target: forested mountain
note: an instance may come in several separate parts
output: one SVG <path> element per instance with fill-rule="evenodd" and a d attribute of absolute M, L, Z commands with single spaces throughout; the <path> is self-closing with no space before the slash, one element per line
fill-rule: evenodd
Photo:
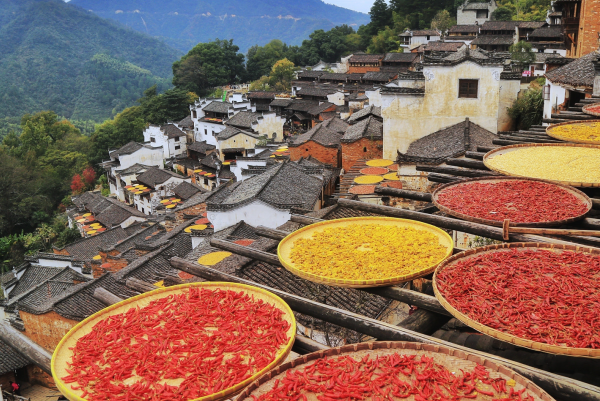
<path fill-rule="evenodd" d="M 142 96 L 144 90 L 156 83 L 160 91 L 169 87 L 172 73 L 171 66 L 181 53 L 156 39 L 103 19 L 87 11 L 59 0 L 0 0 L 0 117 L 19 117 L 23 114 L 43 110 L 52 110 L 59 115 L 73 119 L 102 121 L 129 106 Z"/>
<path fill-rule="evenodd" d="M 243 53 L 256 44 L 263 45 L 273 39 L 279 39 L 291 45 L 299 45 L 314 31 L 318 29 L 328 30 L 337 25 L 348 24 L 356 29 L 361 25 L 369 22 L 368 15 L 324 3 L 320 0 L 162 0 L 71 0 L 71 2 L 102 17 L 116 20 L 134 29 L 160 38 L 170 45 L 186 52 L 199 42 L 207 42 L 214 39 L 233 39 Z"/>

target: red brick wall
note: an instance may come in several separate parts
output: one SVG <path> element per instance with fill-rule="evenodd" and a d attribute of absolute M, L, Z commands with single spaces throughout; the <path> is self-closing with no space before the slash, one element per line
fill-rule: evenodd
<path fill-rule="evenodd" d="M 19 311 L 20 316 L 24 323 L 25 329 L 24 334 L 33 341 L 45 349 L 52 353 L 60 341 L 67 332 L 79 322 L 65 318 L 53 311 L 44 314 L 38 315 L 31 314 L 23 311 Z"/>
<path fill-rule="evenodd" d="M 57 389 L 55 383 L 52 377 L 46 373 L 40 368 L 35 365 L 27 365 L 27 372 L 29 380 L 29 383 L 36 384 L 49 388 Z"/>
<path fill-rule="evenodd" d="M 378 159 L 383 157 L 383 140 L 371 140 L 367 138 L 363 138 L 353 143 L 342 143 L 342 168 L 347 172 L 359 159 Z"/>
<path fill-rule="evenodd" d="M 582 9 L 581 13 L 579 39 L 579 45 L 577 51 L 577 56 L 580 57 L 590 53 L 598 49 L 599 45 L 598 40 L 598 32 L 600 32 L 600 0 L 584 0 L 581 4 Z"/>
<path fill-rule="evenodd" d="M 355 73 L 360 74 L 364 74 L 368 72 L 379 72 L 381 67 L 377 66 L 361 66 L 359 67 L 349 66 L 348 72 L 346 73 L 350 74 L 354 74 Z"/>
<path fill-rule="evenodd" d="M 335 167 L 340 167 L 340 152 L 339 148 L 335 148 L 325 147 L 313 141 L 308 141 L 308 142 L 296 147 L 290 147 L 290 160 L 296 161 L 303 157 L 306 158 L 310 156 L 324 163 L 330 164 Z"/>

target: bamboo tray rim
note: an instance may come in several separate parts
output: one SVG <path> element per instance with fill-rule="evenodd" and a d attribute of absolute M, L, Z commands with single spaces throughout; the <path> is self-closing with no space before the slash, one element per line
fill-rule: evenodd
<path fill-rule="evenodd" d="M 498 172 L 506 176 L 529 178 L 535 178 L 527 176 L 513 173 L 494 167 L 489 164 L 489 160 L 494 157 L 496 153 L 507 151 L 512 151 L 512 149 L 522 148 L 551 146 L 564 147 L 582 147 L 600 149 L 600 144 L 595 145 L 591 144 L 565 143 L 529 143 L 523 144 L 509 145 L 494 149 L 485 154 L 483 160 L 484 165 L 491 170 Z M 600 187 L 600 182 L 592 183 L 576 182 L 556 180 L 548 180 L 546 181 L 578 187 Z"/>
<path fill-rule="evenodd" d="M 274 368 L 252 383 L 238 395 L 235 401 L 247 401 L 255 390 L 275 377 L 291 369 L 296 368 L 325 357 L 333 357 L 345 354 L 352 354 L 361 351 L 394 350 L 409 350 L 422 351 L 429 353 L 447 355 L 449 360 L 464 360 L 482 365 L 487 369 L 513 380 L 524 387 L 531 396 L 538 397 L 536 401 L 556 401 L 548 393 L 531 381 L 511 369 L 504 366 L 493 361 L 470 353 L 438 345 L 423 343 L 399 341 L 376 341 L 374 342 L 366 342 L 354 344 L 318 351 L 305 355 Z"/>
<path fill-rule="evenodd" d="M 444 297 L 438 289 L 437 276 L 441 271 L 457 261 L 468 258 L 481 253 L 491 253 L 515 248 L 520 249 L 530 248 L 556 250 L 559 251 L 568 251 L 583 252 L 595 255 L 600 255 L 600 249 L 569 245 L 528 242 L 522 242 L 520 243 L 509 243 L 497 244 L 471 249 L 454 255 L 447 259 L 439 265 L 433 277 L 433 287 L 436 298 L 445 309 L 456 318 L 472 328 L 482 333 L 503 341 L 522 347 L 551 354 L 581 357 L 596 359 L 600 357 L 600 349 L 580 348 L 555 345 L 530 340 L 486 326 L 470 318 L 452 306 Z"/>
<path fill-rule="evenodd" d="M 552 129 L 559 126 L 570 125 L 583 125 L 591 123 L 600 123 L 600 120 L 596 119 L 594 120 L 587 120 L 573 121 L 553 124 L 547 127 L 546 128 L 546 132 L 548 136 L 561 140 L 581 144 L 593 144 L 600 145 L 600 138 L 597 140 L 581 140 L 560 135 L 552 133 Z M 600 116 L 600 114 L 589 114 L 594 115 Z"/>
<path fill-rule="evenodd" d="M 593 107 L 600 106 L 600 102 L 596 102 L 596 103 L 589 104 L 584 106 L 582 109 L 582 111 L 586 114 L 594 116 L 600 117 L 600 113 L 596 112 L 592 112 L 587 110 L 589 108 Z"/>
<path fill-rule="evenodd" d="M 290 338 L 287 344 L 280 349 L 276 358 L 267 366 L 247 379 L 233 386 L 216 393 L 188 401 L 215 401 L 239 393 L 243 388 L 286 359 L 292 348 L 295 339 L 296 327 L 295 316 L 287 303 L 277 295 L 260 288 L 244 284 L 225 282 L 196 282 L 161 288 L 126 299 L 97 312 L 75 325 L 61 340 L 53 352 L 51 363 L 52 376 L 59 391 L 71 401 L 86 401 L 88 400 L 79 396 L 80 392 L 72 390 L 69 384 L 63 383 L 62 374 L 57 366 L 58 359 L 63 357 L 63 353 L 72 352 L 65 347 L 69 341 L 75 341 L 82 337 L 81 330 L 91 325 L 92 326 L 110 316 L 125 312 L 124 308 L 131 304 L 130 309 L 141 300 L 151 300 L 163 298 L 174 293 L 181 293 L 188 288 L 204 288 L 242 291 L 249 295 L 260 295 L 264 301 L 280 309 L 284 312 L 283 318 L 291 324 L 287 333 Z M 71 360 L 71 355 L 64 359 Z"/>
<path fill-rule="evenodd" d="M 557 186 L 568 191 L 577 197 L 587 205 L 587 210 L 581 215 L 565 219 L 553 221 L 546 221 L 530 223 L 518 222 L 510 222 L 510 227 L 546 227 L 557 226 L 574 222 L 584 218 L 587 213 L 592 209 L 592 201 L 585 193 L 569 185 L 541 179 L 533 178 L 509 176 L 504 176 L 500 177 L 482 177 L 472 178 L 444 184 L 438 187 L 432 194 L 432 200 L 435 206 L 441 211 L 448 214 L 462 219 L 468 221 L 500 227 L 503 227 L 503 221 L 494 220 L 477 217 L 461 213 L 439 203 L 437 197 L 445 190 L 453 186 L 468 184 L 473 182 L 488 181 L 509 181 L 513 180 L 530 181 L 535 181 Z"/>
<path fill-rule="evenodd" d="M 424 276 L 433 272 L 440 263 L 451 255 L 454 247 L 454 243 L 452 237 L 447 233 L 438 227 L 422 222 L 406 219 L 378 216 L 366 216 L 329 220 L 315 223 L 304 227 L 291 233 L 282 240 L 280 242 L 277 249 L 277 255 L 280 261 L 285 268 L 292 273 L 300 277 L 315 283 L 350 288 L 366 288 L 382 286 L 390 286 Z M 306 272 L 296 267 L 283 253 L 283 249 L 289 242 L 293 242 L 305 232 L 309 230 L 313 230 L 318 227 L 325 229 L 330 225 L 338 225 L 341 223 L 354 223 L 375 224 L 378 222 L 392 222 L 399 226 L 418 226 L 426 229 L 426 231 L 437 234 L 440 238 L 440 243 L 447 248 L 445 256 L 438 262 L 433 265 L 414 273 L 381 279 L 359 280 L 349 280 L 330 278 L 323 276 Z M 442 238 L 448 242 L 443 244 Z"/>

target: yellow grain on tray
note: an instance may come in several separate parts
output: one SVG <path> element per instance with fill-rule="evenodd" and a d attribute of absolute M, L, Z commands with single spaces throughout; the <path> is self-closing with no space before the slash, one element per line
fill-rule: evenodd
<path fill-rule="evenodd" d="M 574 141 L 588 141 L 600 143 L 600 123 L 595 122 L 593 123 L 587 123 L 583 122 L 581 123 L 577 123 L 562 125 L 550 128 L 552 134 L 559 136 L 562 138 Z"/>
<path fill-rule="evenodd" d="M 489 166 L 509 174 L 556 181 L 590 183 L 600 183 L 600 148 L 595 148 L 560 146 L 535 147 L 523 148 L 490 158 L 486 162 Z"/>
<path fill-rule="evenodd" d="M 232 255 L 230 252 L 226 252 L 221 251 L 217 252 L 214 252 L 207 254 L 204 255 L 199 258 L 197 262 L 202 265 L 210 266 L 215 265 L 223 260 L 228 257 Z"/>
<path fill-rule="evenodd" d="M 354 182 L 358 184 L 374 184 L 383 181 L 383 177 L 375 175 L 365 175 L 363 176 L 359 176 L 354 179 Z"/>
<path fill-rule="evenodd" d="M 372 167 L 385 167 L 393 164 L 394 163 L 392 160 L 382 159 L 374 159 L 366 162 L 366 165 Z"/>
<path fill-rule="evenodd" d="M 313 234 L 311 238 L 300 238 L 294 244 L 290 256 L 297 268 L 305 272 L 333 279 L 352 280 L 372 280 L 403 276 L 418 272 L 442 261 L 446 255 L 448 249 L 441 245 L 439 237 L 427 231 L 413 228 L 373 224 L 362 225 L 351 224 L 343 227 L 330 228 Z"/>

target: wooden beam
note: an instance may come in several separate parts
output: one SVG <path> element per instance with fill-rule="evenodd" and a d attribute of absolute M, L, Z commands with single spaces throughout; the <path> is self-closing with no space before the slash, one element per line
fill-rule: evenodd
<path fill-rule="evenodd" d="M 431 335 L 439 329 L 450 320 L 449 316 L 437 314 L 423 309 L 418 309 L 398 324 L 400 327 L 427 335 Z"/>
<path fill-rule="evenodd" d="M 294 343 L 293 347 L 293 351 L 303 355 L 306 354 L 323 350 L 327 350 L 332 348 L 328 346 L 317 342 L 307 337 L 300 335 L 296 334 Z"/>
<path fill-rule="evenodd" d="M 291 233 L 285 231 L 273 229 L 262 226 L 255 227 L 255 229 L 257 235 L 268 238 L 276 240 L 281 240 Z"/>
<path fill-rule="evenodd" d="M 491 147 L 477 146 L 477 151 L 480 152 L 486 153 L 498 148 L 499 147 Z"/>
<path fill-rule="evenodd" d="M 47 374 L 51 375 L 51 360 L 52 356 L 50 353 L 20 332 L 7 324 L 0 323 L 0 340 L 13 349 L 22 355 L 32 363 L 39 367 Z"/>
<path fill-rule="evenodd" d="M 95 298 L 107 306 L 109 306 L 119 302 L 123 300 L 123 299 L 119 297 L 105 289 L 101 287 L 98 287 L 94 292 L 93 297 Z"/>
<path fill-rule="evenodd" d="M 158 289 L 158 287 L 144 281 L 131 277 L 126 280 L 126 286 L 137 291 L 141 293 L 143 293 L 151 291 Z"/>
<path fill-rule="evenodd" d="M 428 193 L 406 190 L 387 187 L 377 186 L 375 189 L 375 193 L 385 195 L 415 200 L 432 203 L 432 194 Z"/>
<path fill-rule="evenodd" d="M 446 164 L 452 166 L 456 166 L 468 168 L 490 172 L 490 170 L 486 167 L 482 161 L 469 159 L 452 158 L 447 160 L 446 159 Z"/>
<path fill-rule="evenodd" d="M 480 356 L 512 369 L 531 380 L 554 397 L 563 401 L 600 401 L 600 388 L 595 386 L 545 371 L 500 357 L 451 343 L 432 337 L 360 315 L 303 298 L 298 296 L 229 275 L 208 267 L 199 265 L 178 257 L 174 257 L 169 261 L 173 267 L 209 281 L 235 282 L 255 286 L 271 292 L 284 299 L 293 310 L 361 333 L 383 341 L 410 341 L 436 344 Z"/>
<path fill-rule="evenodd" d="M 308 225 L 313 224 L 317 222 L 323 221 L 323 220 L 307 216 L 302 215 L 292 214 L 290 220 L 297 223 Z"/>
<path fill-rule="evenodd" d="M 433 173 L 429 173 L 427 177 L 428 180 L 432 182 L 444 183 L 449 183 L 459 181 L 461 180 L 461 178 L 450 175 L 439 174 Z"/>
<path fill-rule="evenodd" d="M 469 151 L 465 152 L 465 157 L 482 161 L 486 152 L 478 152 Z"/>
<path fill-rule="evenodd" d="M 416 306 L 423 309 L 449 316 L 450 315 L 439 303 L 435 297 L 413 291 L 408 290 L 395 286 L 389 287 L 380 287 L 359 289 L 363 291 Z M 270 253 L 236 244 L 232 242 L 224 240 L 213 239 L 209 242 L 211 246 L 231 252 L 235 254 L 264 262 L 279 267 L 283 267 L 277 256 Z"/>
<path fill-rule="evenodd" d="M 445 174 L 456 176 L 460 176 L 473 178 L 480 177 L 496 176 L 500 176 L 500 174 L 495 172 L 490 171 L 476 170 L 465 169 L 447 166 L 435 166 L 417 165 L 416 168 L 417 171 L 421 171 Z"/>
<path fill-rule="evenodd" d="M 581 225 L 592 229 L 600 229 L 600 219 L 588 218 L 584 218 L 586 219 L 581 220 Z"/>
<path fill-rule="evenodd" d="M 600 199 L 592 198 L 591 197 L 592 204 L 592 208 L 595 209 L 600 210 Z"/>

